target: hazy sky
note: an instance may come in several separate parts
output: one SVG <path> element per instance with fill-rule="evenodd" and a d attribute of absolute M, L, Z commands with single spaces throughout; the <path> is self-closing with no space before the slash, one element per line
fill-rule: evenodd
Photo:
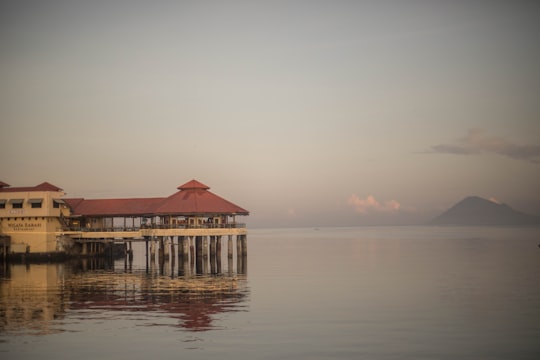
<path fill-rule="evenodd" d="M 390 224 L 427 220 L 470 194 L 495 199 L 524 211 L 540 214 L 540 1 L 59 1 L 13 1 L 0 1 L 0 180 L 15 186 L 37 185 L 45 180 L 63 188 L 72 198 L 166 196 L 175 192 L 177 186 L 194 178 L 210 186 L 212 191 L 251 211 L 249 226 Z"/>

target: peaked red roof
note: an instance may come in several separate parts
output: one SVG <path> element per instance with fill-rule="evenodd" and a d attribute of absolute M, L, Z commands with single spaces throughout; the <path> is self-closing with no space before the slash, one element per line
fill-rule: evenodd
<path fill-rule="evenodd" d="M 44 182 L 36 186 L 36 189 L 39 189 L 39 191 L 62 191 L 64 190 L 60 188 L 47 182 Z"/>
<path fill-rule="evenodd" d="M 209 215 L 226 214 L 230 214 L 249 215 L 248 211 L 231 202 L 220 197 L 209 191 L 207 186 L 198 182 L 197 183 L 203 185 L 198 187 L 190 187 L 180 186 L 180 191 L 166 198 L 160 206 L 155 209 L 155 214 L 175 214 L 184 215 L 205 214 Z"/>
<path fill-rule="evenodd" d="M 8 184 L 2 183 L 0 181 L 0 192 L 21 192 L 44 191 L 63 191 L 62 189 L 58 187 L 47 182 L 44 182 L 38 185 L 31 187 L 11 187 L 10 188 Z"/>
<path fill-rule="evenodd" d="M 192 180 L 178 187 L 179 191 L 172 195 L 166 198 L 139 198 L 117 199 L 96 199 L 92 200 L 78 199 L 64 199 L 67 204 L 71 208 L 74 215 L 93 216 L 131 216 L 154 215 L 177 215 L 181 216 L 192 215 L 217 215 L 221 214 L 232 215 L 249 215 L 248 211 L 208 191 L 209 187 L 195 180 Z"/>

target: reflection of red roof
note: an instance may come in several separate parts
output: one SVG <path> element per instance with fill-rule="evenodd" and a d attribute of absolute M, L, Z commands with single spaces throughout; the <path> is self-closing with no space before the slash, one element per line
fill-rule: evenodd
<path fill-rule="evenodd" d="M 142 198 L 120 199 L 99 199 L 95 200 L 75 199 L 65 199 L 65 201 L 72 210 L 74 215 L 93 216 L 130 216 L 153 215 L 211 215 L 228 214 L 249 215 L 248 211 L 208 191 L 209 187 L 195 180 L 192 180 L 178 187 L 179 191 L 172 195 L 166 198 Z"/>
<path fill-rule="evenodd" d="M 21 192 L 44 191 L 62 191 L 62 189 L 58 187 L 47 182 L 44 182 L 38 185 L 31 187 L 9 187 L 9 185 L 5 183 L 1 182 L 0 183 L 0 192 Z"/>

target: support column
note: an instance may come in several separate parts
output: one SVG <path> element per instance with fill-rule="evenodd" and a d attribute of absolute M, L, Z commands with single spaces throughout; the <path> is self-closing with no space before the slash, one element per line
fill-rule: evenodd
<path fill-rule="evenodd" d="M 170 256 L 170 246 L 171 246 L 169 237 L 164 237 L 162 242 L 163 246 L 163 252 L 164 260 L 169 260 Z"/>
<path fill-rule="evenodd" d="M 244 272 L 244 265 L 243 260 L 248 258 L 241 255 L 242 254 L 237 254 L 236 261 L 237 259 L 237 265 L 236 270 L 237 274 L 243 274 Z M 237 240 L 238 242 L 238 239 Z"/>
<path fill-rule="evenodd" d="M 159 236 L 158 238 L 159 246 L 158 255 L 159 253 L 159 260 L 161 263 L 164 259 L 164 238 L 163 236 Z"/>
<path fill-rule="evenodd" d="M 190 258 L 191 262 L 193 262 L 195 258 L 195 240 L 193 236 L 190 236 L 189 239 L 190 254 Z"/>
<path fill-rule="evenodd" d="M 222 244 L 222 237 L 223 236 L 220 235 L 216 236 L 216 252 L 218 256 L 221 256 Z"/>
<path fill-rule="evenodd" d="M 215 236 L 210 236 L 210 270 L 211 274 L 216 274 L 217 272 L 216 256 L 217 240 Z"/>
<path fill-rule="evenodd" d="M 148 240 L 149 238 L 145 236 L 144 238 L 145 240 L 145 253 L 146 271 L 148 274 L 149 268 L 149 240 Z"/>
<path fill-rule="evenodd" d="M 228 274 L 231 275 L 233 274 L 233 257 L 231 256 L 232 257 L 228 257 Z"/>
<path fill-rule="evenodd" d="M 184 259 L 185 255 L 184 248 L 184 237 L 182 236 L 178 236 L 178 258 L 180 259 Z"/>
<path fill-rule="evenodd" d="M 206 259 L 208 258 L 208 236 L 203 236 L 203 246 L 202 250 L 203 258 Z"/>
<path fill-rule="evenodd" d="M 179 236 L 177 237 L 178 257 L 178 275 L 180 276 L 185 275 L 184 268 L 185 263 L 187 259 L 184 252 L 184 238 L 183 236 Z"/>
<path fill-rule="evenodd" d="M 196 273 L 199 274 L 203 274 L 203 238 L 200 236 L 196 236 L 195 238 L 196 252 L 196 259 L 195 263 L 196 267 Z"/>
<path fill-rule="evenodd" d="M 233 244 L 232 235 L 228 235 L 228 258 L 232 258 L 233 256 Z"/>
<path fill-rule="evenodd" d="M 133 260 L 133 256 L 132 241 L 129 241 L 128 244 L 128 256 L 130 261 Z"/>
<path fill-rule="evenodd" d="M 182 266 L 179 263 L 179 276 L 186 275 L 191 275 L 192 271 L 192 267 L 193 257 L 190 258 L 190 237 L 188 236 L 182 236 L 178 238 L 180 239 L 181 237 L 181 241 L 182 243 L 184 260 Z"/>
<path fill-rule="evenodd" d="M 247 235 L 241 235 L 242 252 L 242 256 L 247 256 Z"/>
<path fill-rule="evenodd" d="M 217 241 L 216 236 L 210 236 L 210 257 L 213 258 L 213 257 L 215 258 L 217 250 Z"/>
<path fill-rule="evenodd" d="M 240 251 L 237 255 L 237 273 L 240 274 L 246 274 L 247 272 L 247 236 L 245 235 L 238 235 L 237 238 L 237 244 L 239 244 Z"/>
<path fill-rule="evenodd" d="M 156 246 L 155 241 L 156 243 L 155 237 L 152 236 L 151 240 L 150 241 L 150 256 L 152 263 L 155 259 Z"/>
<path fill-rule="evenodd" d="M 222 271 L 222 267 L 221 265 L 222 255 L 221 251 L 222 245 L 222 237 L 223 236 L 220 235 L 216 236 L 216 262 L 217 268 L 216 270 L 219 275 Z"/>
<path fill-rule="evenodd" d="M 241 236 L 243 235 L 236 235 L 236 239 L 237 257 L 243 256 L 242 255 L 242 245 Z"/>
<path fill-rule="evenodd" d="M 174 237 L 172 235 L 170 238 L 169 236 L 170 246 L 170 251 L 171 269 L 171 276 L 174 272 L 174 268 L 176 259 L 175 253 L 176 254 L 174 241 Z"/>

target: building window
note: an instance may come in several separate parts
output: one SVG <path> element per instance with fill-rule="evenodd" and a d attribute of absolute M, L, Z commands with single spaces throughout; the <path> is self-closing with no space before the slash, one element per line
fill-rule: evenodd
<path fill-rule="evenodd" d="M 42 203 L 43 199 L 30 199 L 27 201 L 31 204 L 31 208 L 40 208 L 42 207 Z"/>
<path fill-rule="evenodd" d="M 23 199 L 14 199 L 10 200 L 13 209 L 22 209 L 23 207 Z"/>
<path fill-rule="evenodd" d="M 0 200 L 0 209 L 5 209 L 6 207 L 6 200 Z"/>

